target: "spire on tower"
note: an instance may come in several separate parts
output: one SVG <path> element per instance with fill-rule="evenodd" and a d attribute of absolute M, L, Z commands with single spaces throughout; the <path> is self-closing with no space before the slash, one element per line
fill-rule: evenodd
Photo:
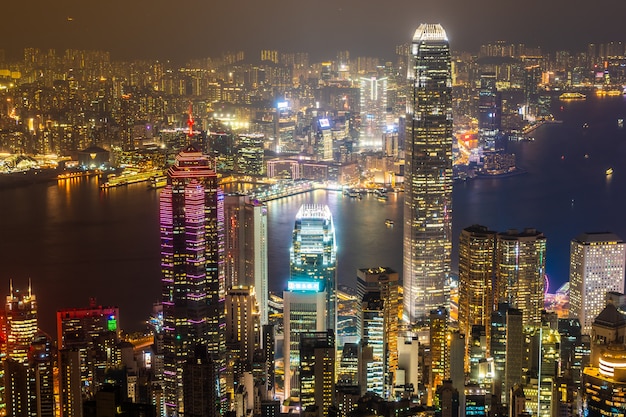
<path fill-rule="evenodd" d="M 189 107 L 188 118 L 187 122 L 188 128 L 188 136 L 191 137 L 193 136 L 193 131 L 194 121 L 192 113 L 193 109 L 192 104 L 190 101 Z"/>

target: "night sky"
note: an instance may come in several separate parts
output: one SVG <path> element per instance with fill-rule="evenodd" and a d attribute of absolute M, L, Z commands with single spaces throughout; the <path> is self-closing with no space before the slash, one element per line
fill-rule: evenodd
<path fill-rule="evenodd" d="M 191 0 L 183 1 L 161 0 L 63 0 L 59 1 L 39 0 L 7 1 L 1 6 L 0 49 L 4 49 L 9 57 L 19 57 L 23 47 L 94 49 L 111 51 L 114 60 L 153 58 L 183 61 L 190 58 L 215 57 L 228 50 L 243 50 L 255 56 L 262 47 L 287 52 L 309 52 L 313 60 L 334 58 L 337 50 L 349 50 L 355 56 L 393 57 L 395 46 L 411 39 L 413 33 L 420 22 L 442 23 L 447 31 L 454 50 L 478 51 L 479 44 L 501 39 L 512 42 L 523 42 L 530 46 L 540 45 L 548 50 L 584 50 L 587 43 L 626 40 L 623 21 L 626 14 L 626 0 L 608 0 L 597 2 L 578 0 L 535 0 L 523 1 L 501 0 L 320 0 L 314 1 L 292 0 Z"/>

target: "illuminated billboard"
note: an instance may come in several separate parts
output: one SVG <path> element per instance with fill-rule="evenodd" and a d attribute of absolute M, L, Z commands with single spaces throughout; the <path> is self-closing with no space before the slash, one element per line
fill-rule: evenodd
<path fill-rule="evenodd" d="M 287 287 L 289 291 L 295 291 L 316 292 L 320 292 L 321 290 L 322 281 L 320 280 L 318 281 L 288 281 Z"/>

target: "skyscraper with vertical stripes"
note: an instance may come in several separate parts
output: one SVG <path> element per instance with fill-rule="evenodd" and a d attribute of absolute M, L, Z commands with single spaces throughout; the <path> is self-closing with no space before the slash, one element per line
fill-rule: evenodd
<path fill-rule="evenodd" d="M 450 273 L 451 264 L 452 186 L 452 97 L 451 60 L 447 34 L 440 24 L 420 24 L 413 37 L 407 75 L 413 89 L 407 104 L 406 131 L 404 230 L 403 271 L 405 318 L 411 322 L 427 319 L 431 311 L 446 303 L 446 283 Z"/>
<path fill-rule="evenodd" d="M 167 413 L 184 413 L 183 390 L 183 366 L 188 359 L 193 357 L 196 346 L 206 346 L 207 353 L 218 368 L 215 386 L 205 388 L 216 390 L 220 409 L 225 405 L 225 382 L 223 375 L 225 343 L 225 292 L 223 260 L 224 244 L 224 224 L 223 193 L 218 187 L 216 173 L 209 158 L 190 144 L 177 155 L 174 165 L 168 170 L 168 184 L 160 194 L 160 224 L 163 318 L 164 368 L 163 382 Z"/>

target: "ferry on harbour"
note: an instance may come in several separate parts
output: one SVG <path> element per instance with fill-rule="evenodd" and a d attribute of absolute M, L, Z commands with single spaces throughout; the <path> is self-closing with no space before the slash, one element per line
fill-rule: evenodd
<path fill-rule="evenodd" d="M 578 92 L 566 92 L 562 94 L 559 97 L 560 100 L 582 100 L 586 99 L 586 95 Z"/>

